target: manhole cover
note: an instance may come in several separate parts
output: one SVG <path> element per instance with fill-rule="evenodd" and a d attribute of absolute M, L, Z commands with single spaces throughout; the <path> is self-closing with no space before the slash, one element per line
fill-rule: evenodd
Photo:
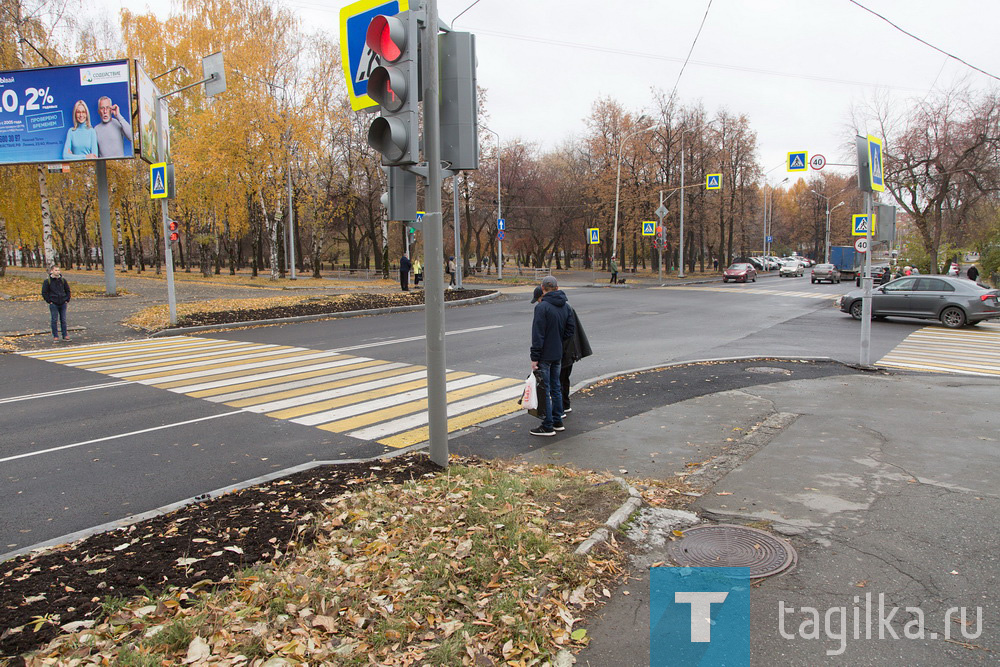
<path fill-rule="evenodd" d="M 744 370 L 751 373 L 778 375 L 791 375 L 792 371 L 783 368 L 773 367 L 749 367 Z"/>
<path fill-rule="evenodd" d="M 798 559 L 793 547 L 771 534 L 761 530 L 735 525 L 722 524 L 698 526 L 685 530 L 683 538 L 668 544 L 668 553 L 674 562 L 683 567 L 748 567 L 747 578 L 765 577 L 780 573 L 793 566 Z"/>

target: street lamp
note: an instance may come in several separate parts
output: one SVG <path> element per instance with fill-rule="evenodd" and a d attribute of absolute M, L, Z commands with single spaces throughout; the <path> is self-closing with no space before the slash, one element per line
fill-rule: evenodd
<path fill-rule="evenodd" d="M 495 135 L 497 140 L 497 222 L 502 218 L 501 197 L 500 160 L 500 153 L 501 147 L 499 134 L 485 126 L 481 126 L 487 131 Z M 498 258 L 497 268 L 498 280 L 502 280 L 502 268 L 503 264 L 502 245 L 502 240 L 498 235 L 497 243 L 498 243 Z"/>
<path fill-rule="evenodd" d="M 768 202 L 767 193 L 768 184 L 765 181 L 764 188 L 764 209 L 763 213 L 764 223 L 764 237 L 763 241 L 764 249 L 764 255 L 768 256 L 770 255 L 768 242 L 767 238 L 770 232 L 769 227 Z M 789 180 L 789 177 L 785 177 L 777 186 L 771 186 L 771 206 L 773 210 L 773 190 L 777 187 L 783 184 Z"/>
<path fill-rule="evenodd" d="M 620 176 L 622 157 L 622 153 L 625 143 L 628 139 L 641 133 L 664 127 L 666 124 L 659 124 L 637 130 L 624 136 L 619 145 L 616 184 L 616 190 L 613 237 L 612 257 L 617 257 L 618 210 L 619 212 L 620 183 Z"/>
<path fill-rule="evenodd" d="M 832 210 L 835 210 L 841 206 L 845 205 L 845 202 L 841 202 L 832 209 L 830 208 L 829 203 L 830 198 L 814 190 L 809 190 L 814 194 L 823 198 L 826 202 L 826 218 L 825 241 L 825 263 L 830 263 L 830 235 L 831 225 L 830 223 Z"/>
<path fill-rule="evenodd" d="M 713 119 L 697 127 L 680 131 L 681 140 L 680 144 L 681 160 L 680 209 L 679 230 L 679 265 L 678 278 L 685 278 L 684 231 L 685 172 L 684 161 L 684 135 L 688 132 L 695 130 L 704 128 L 717 121 Z"/>

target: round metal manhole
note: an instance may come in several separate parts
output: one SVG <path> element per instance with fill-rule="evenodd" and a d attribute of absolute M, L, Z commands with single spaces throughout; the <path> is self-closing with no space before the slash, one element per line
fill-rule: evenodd
<path fill-rule="evenodd" d="M 797 555 L 793 547 L 770 533 L 745 526 L 721 524 L 696 526 L 683 531 L 683 537 L 668 544 L 668 554 L 677 565 L 684 567 L 749 567 L 745 578 L 755 578 L 775 575 L 791 568 L 797 561 Z"/>
<path fill-rule="evenodd" d="M 775 375 L 791 375 L 792 371 L 787 369 L 774 367 L 747 367 L 745 372 L 753 373 Z"/>

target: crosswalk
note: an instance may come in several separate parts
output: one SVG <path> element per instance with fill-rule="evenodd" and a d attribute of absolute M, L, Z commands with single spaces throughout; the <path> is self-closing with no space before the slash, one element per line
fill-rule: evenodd
<path fill-rule="evenodd" d="M 426 367 L 323 350 L 195 337 L 171 338 L 85 346 L 21 353 L 28 357 L 83 369 L 260 414 L 397 448 L 418 444 L 428 440 L 427 383 Z M 446 375 L 448 428 L 450 432 L 517 411 L 523 380 L 449 369 Z"/>
<path fill-rule="evenodd" d="M 703 286 L 694 285 L 686 286 L 667 286 L 650 288 L 660 290 L 684 290 L 708 292 L 743 293 L 748 293 L 767 296 L 781 296 L 834 301 L 840 294 L 835 294 L 789 290 L 780 290 L 744 285 L 713 286 L 709 285 Z"/>
<path fill-rule="evenodd" d="M 982 323 L 973 328 L 951 329 L 936 325 L 924 327 L 909 335 L 889 353 L 876 362 L 877 366 L 924 371 L 1000 377 L 1000 323 Z"/>

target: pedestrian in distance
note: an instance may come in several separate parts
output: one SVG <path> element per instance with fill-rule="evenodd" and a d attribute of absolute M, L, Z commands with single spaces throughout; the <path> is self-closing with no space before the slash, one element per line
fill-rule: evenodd
<path fill-rule="evenodd" d="M 616 258 L 613 254 L 610 261 L 610 265 L 611 277 L 609 283 L 612 284 L 616 284 L 618 279 L 618 267 L 616 262 Z"/>
<path fill-rule="evenodd" d="M 447 265 L 446 273 L 449 277 L 449 287 L 452 287 L 456 285 L 456 276 L 457 268 L 454 256 L 450 256 L 448 260 Z"/>
<path fill-rule="evenodd" d="M 423 278 L 423 266 L 419 258 L 415 258 L 412 263 L 412 267 L 414 278 L 414 286 L 417 287 Z"/>
<path fill-rule="evenodd" d="M 967 271 L 967 275 L 968 279 L 974 282 L 978 281 L 979 271 L 975 265 L 971 265 Z"/>
<path fill-rule="evenodd" d="M 409 291 L 408 281 L 409 283 L 409 274 L 412 268 L 412 265 L 407 253 L 404 252 L 400 260 L 399 270 L 400 284 L 402 291 Z"/>
<path fill-rule="evenodd" d="M 563 424 L 562 393 L 560 379 L 564 340 L 575 335 L 575 317 L 564 292 L 558 289 L 558 281 L 552 276 L 547 276 L 541 280 L 541 297 L 535 305 L 532 324 L 530 355 L 532 371 L 539 371 L 547 389 L 539 395 L 539 414 L 544 416 L 542 424 L 529 432 L 533 435 L 547 437 L 565 429 Z"/>
<path fill-rule="evenodd" d="M 560 380 L 562 400 L 562 412 L 564 416 L 572 412 L 570 399 L 571 375 L 575 362 L 585 357 L 592 355 L 592 349 L 585 333 L 578 313 L 567 303 L 571 311 L 575 325 L 575 331 L 573 335 L 563 340 L 563 353 L 561 363 Z M 542 296 L 542 287 L 535 287 L 532 303 L 536 303 Z"/>
<path fill-rule="evenodd" d="M 71 290 L 67 280 L 62 277 L 60 268 L 53 265 L 48 270 L 49 277 L 42 283 L 42 298 L 49 305 L 51 330 L 54 342 L 59 342 L 59 327 L 61 323 L 61 330 L 62 340 L 66 341 L 70 340 L 67 333 L 67 306 L 71 299 Z"/>

